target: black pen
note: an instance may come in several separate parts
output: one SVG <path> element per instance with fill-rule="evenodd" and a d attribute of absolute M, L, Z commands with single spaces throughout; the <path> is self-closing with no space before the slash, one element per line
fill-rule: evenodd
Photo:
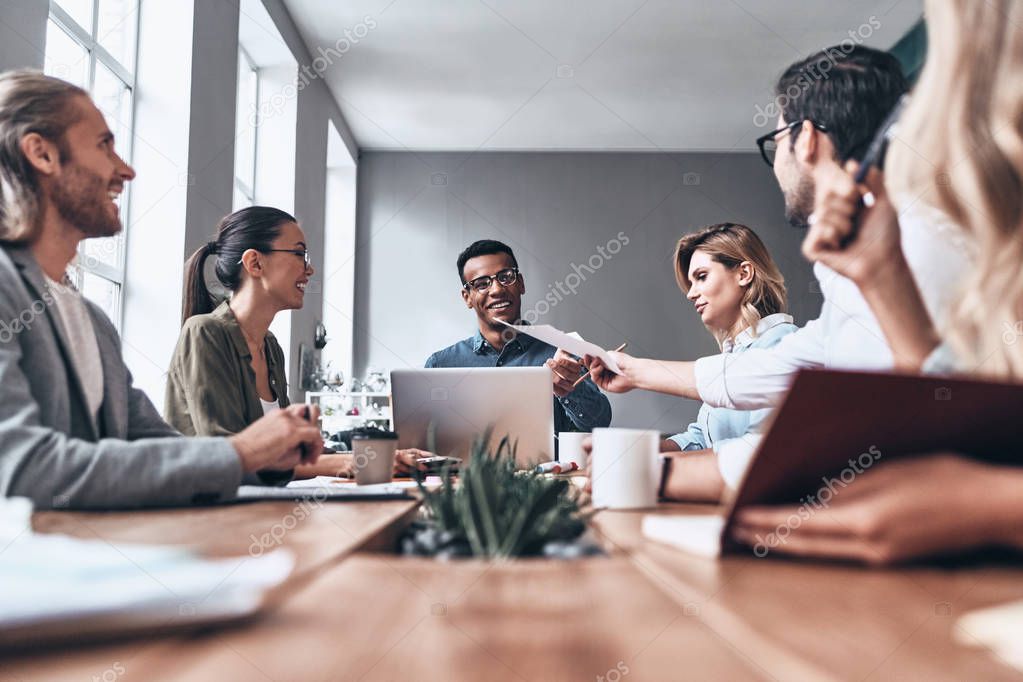
<path fill-rule="evenodd" d="M 308 459 L 308 449 L 306 443 L 302 442 L 299 447 L 300 447 L 300 452 L 301 460 L 304 462 Z M 304 408 L 303 414 L 303 418 L 309 423 L 311 415 L 308 404 Z"/>
<path fill-rule="evenodd" d="M 897 122 L 909 99 L 908 95 L 903 94 L 883 122 L 860 162 L 859 167 L 853 179 L 857 185 L 863 184 L 869 172 L 870 168 L 875 166 L 881 169 L 883 165 L 888 143 L 893 136 L 897 128 Z M 875 202 L 875 196 L 869 191 L 863 195 L 863 202 L 866 207 L 872 207 Z"/>

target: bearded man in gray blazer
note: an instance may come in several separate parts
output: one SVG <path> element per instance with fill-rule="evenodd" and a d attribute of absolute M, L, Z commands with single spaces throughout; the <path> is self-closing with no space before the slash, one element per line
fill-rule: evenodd
<path fill-rule="evenodd" d="M 240 483 L 257 472 L 277 472 L 295 467 L 303 446 L 314 460 L 322 448 L 314 407 L 310 420 L 304 419 L 304 404 L 272 413 L 231 438 L 185 438 L 164 422 L 143 392 L 133 386 L 131 375 L 123 361 L 117 331 L 99 308 L 71 287 L 66 271 L 83 239 L 113 236 L 122 229 L 116 200 L 136 172 L 116 154 L 113 135 L 86 92 L 68 83 L 29 70 L 0 74 L 0 496 L 28 496 L 38 508 L 109 508 L 207 503 L 233 498 Z"/>

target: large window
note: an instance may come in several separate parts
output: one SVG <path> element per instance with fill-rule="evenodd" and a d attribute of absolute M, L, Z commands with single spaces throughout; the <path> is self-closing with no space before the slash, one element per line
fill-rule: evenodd
<path fill-rule="evenodd" d="M 134 122 L 135 61 L 137 53 L 138 11 L 139 0 L 51 0 L 45 52 L 45 72 L 73 83 L 89 91 L 115 136 L 119 154 L 130 162 Z M 125 266 L 124 262 L 127 234 L 123 231 L 115 237 L 87 240 L 82 243 L 77 264 L 68 272 L 81 292 L 103 308 L 110 319 L 120 328 Z M 122 223 L 127 226 L 130 183 L 121 198 Z"/>
<path fill-rule="evenodd" d="M 256 204 L 257 133 L 259 118 L 260 81 L 259 70 L 244 48 L 240 46 L 238 58 L 235 155 L 233 209 L 235 210 Z"/>

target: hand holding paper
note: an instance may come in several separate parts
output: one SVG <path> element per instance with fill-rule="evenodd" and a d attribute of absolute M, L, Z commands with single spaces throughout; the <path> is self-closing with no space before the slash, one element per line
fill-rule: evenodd
<path fill-rule="evenodd" d="M 589 356 L 600 358 L 606 367 L 617 374 L 622 373 L 615 361 L 607 351 L 593 343 L 584 340 L 577 334 L 569 334 L 561 331 L 550 325 L 513 325 L 498 319 L 498 321 L 510 328 L 568 352 L 579 357 Z"/>

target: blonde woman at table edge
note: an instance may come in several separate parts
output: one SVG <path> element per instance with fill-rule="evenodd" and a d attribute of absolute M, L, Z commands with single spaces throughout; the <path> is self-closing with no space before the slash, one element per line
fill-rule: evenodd
<path fill-rule="evenodd" d="M 1023 3 L 1016 0 L 927 0 L 925 4 L 930 47 L 920 81 L 901 119 L 885 175 L 872 170 L 864 186 L 854 184 L 855 162 L 818 176 L 814 220 L 802 249 L 810 260 L 819 261 L 854 281 L 875 313 L 901 370 L 933 372 L 963 371 L 1004 380 L 1023 381 L 1023 269 L 1023 55 Z M 1023 466 L 992 466 L 953 453 L 932 453 L 879 466 L 856 479 L 831 505 L 828 512 L 808 519 L 774 551 L 799 555 L 848 559 L 881 564 L 996 545 L 1023 551 Z M 940 210 L 962 227 L 976 260 L 945 334 L 933 326 L 900 246 L 897 209 L 920 200 Z M 751 544 L 785 524 L 795 508 L 748 508 L 739 517 L 735 537 Z M 861 208 L 861 197 L 869 190 L 875 198 L 872 208 Z"/>
<path fill-rule="evenodd" d="M 720 223 L 683 236 L 678 242 L 673 255 L 676 282 L 724 353 L 741 353 L 750 348 L 769 348 L 797 329 L 788 313 L 784 279 L 766 247 L 753 230 L 742 224 Z M 717 449 L 729 441 L 742 438 L 756 431 L 770 415 L 772 409 L 736 410 L 702 404 L 697 419 L 683 432 L 662 441 L 661 451 L 669 456 L 661 494 L 666 499 L 693 501 L 719 501 L 728 484 L 737 476 L 724 476 Z M 729 463 L 729 469 L 744 470 L 745 462 Z"/>
<path fill-rule="evenodd" d="M 181 333 L 168 372 L 165 407 L 166 420 L 181 433 L 192 436 L 220 436 L 238 432 L 267 413 L 289 406 L 283 351 L 269 328 L 277 312 L 302 308 L 307 283 L 314 273 L 304 233 L 293 216 L 278 209 L 253 205 L 235 212 L 221 220 L 215 239 L 196 250 L 186 264 Z M 321 455 L 314 464 L 299 464 L 294 471 L 294 478 L 352 475 L 351 455 Z M 206 286 L 205 265 L 209 257 L 215 258 L 214 272 L 220 284 L 232 294 L 218 304 Z M 263 483 L 281 484 L 292 478 L 292 472 L 261 473 Z"/>

